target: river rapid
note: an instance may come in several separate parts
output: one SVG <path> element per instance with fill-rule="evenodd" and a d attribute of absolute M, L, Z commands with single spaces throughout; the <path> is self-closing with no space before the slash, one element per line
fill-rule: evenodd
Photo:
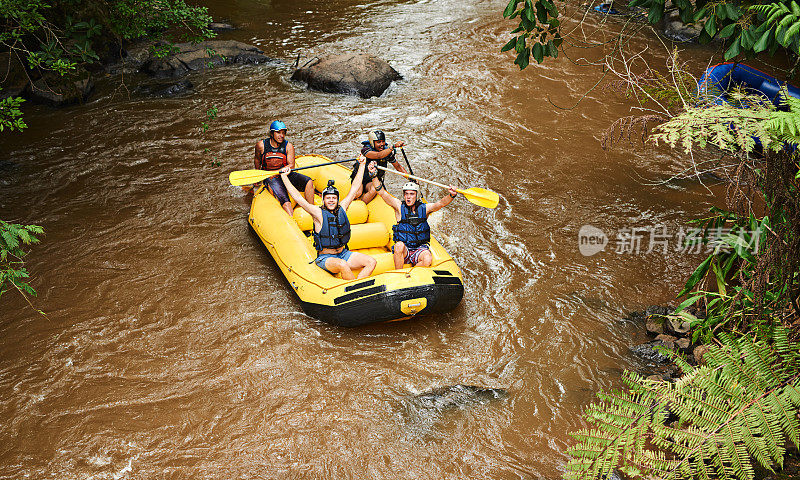
<path fill-rule="evenodd" d="M 562 56 L 521 72 L 500 49 L 515 25 L 502 21 L 503 1 L 461 0 L 382 1 L 366 4 L 351 0 L 209 1 L 212 15 L 239 27 L 220 36 L 253 44 L 286 63 L 220 68 L 190 77 L 196 92 L 184 97 L 156 99 L 120 89 L 116 79 L 105 79 L 89 104 L 57 110 L 27 105 L 24 134 L 3 134 L 0 155 L 0 219 L 43 225 L 47 234 L 26 260 L 39 296 L 31 301 L 48 316 L 36 314 L 14 291 L 2 295 L 0 307 L 0 478 L 69 479 L 381 478 L 460 479 L 559 478 L 567 460 L 568 432 L 583 426 L 579 413 L 598 389 L 619 386 L 621 370 L 641 368 L 627 347 L 645 340 L 642 326 L 624 320 L 627 311 L 670 301 L 700 257 L 681 252 L 675 239 L 649 253 L 646 234 L 637 253 L 627 253 L 615 235 L 622 229 L 664 226 L 670 235 L 723 200 L 724 188 L 668 179 L 688 166 L 686 158 L 670 149 L 625 145 L 603 152 L 599 138 L 612 121 L 631 114 L 631 101 L 607 88 L 592 89 L 601 75 L 597 67 L 582 67 Z M 252 166 L 252 147 L 276 117 L 286 122 L 296 150 L 340 159 L 354 156 L 370 128 L 381 127 L 391 141 L 406 140 L 408 156 L 417 174 L 447 183 L 490 188 L 502 196 L 497 210 L 480 209 L 459 197 L 433 224 L 434 234 L 462 267 L 466 291 L 462 304 L 449 314 L 357 329 L 334 328 L 306 316 L 265 248 L 246 226 L 250 195 L 227 184 L 227 172 Z M 388 60 L 405 78 L 377 99 L 315 93 L 288 80 L 294 58 L 362 50 Z M 411 401 L 420 392 L 456 384 L 505 388 L 508 397 L 442 411 Z M 607 250 L 588 257 L 579 252 L 578 231 L 589 223 L 609 236 Z M 642 32 L 632 42 L 663 66 L 664 50 L 658 39 Z M 701 73 L 712 50 L 694 47 L 684 58 Z M 590 15 L 585 25 L 606 35 L 621 24 Z M 572 49 L 572 60 L 594 53 Z M 218 118 L 205 118 L 212 105 L 218 108 Z M 445 193 L 428 187 L 430 198 Z"/>

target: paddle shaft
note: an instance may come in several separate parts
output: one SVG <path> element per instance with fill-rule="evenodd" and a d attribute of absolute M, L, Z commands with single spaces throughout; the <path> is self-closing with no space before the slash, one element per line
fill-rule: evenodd
<path fill-rule="evenodd" d="M 292 172 L 306 169 L 320 167 L 325 166 L 342 163 L 349 162 L 353 162 L 357 160 L 355 157 L 351 159 L 339 160 L 321 164 L 311 165 L 308 166 L 295 168 L 291 170 Z"/>
<path fill-rule="evenodd" d="M 418 177 L 417 176 L 401 172 L 376 165 L 376 168 L 387 172 L 394 173 L 401 176 L 411 179 L 435 185 L 445 189 L 449 189 L 449 186 L 430 180 Z M 465 192 L 460 189 L 456 189 L 457 192 L 464 194 Z"/>
<path fill-rule="evenodd" d="M 257 183 L 280 174 L 280 170 L 268 170 L 253 169 L 249 170 L 235 171 L 230 173 L 229 178 L 231 184 L 240 186 Z M 325 163 L 305 166 L 292 169 L 291 171 L 296 171 L 306 169 L 319 167 L 355 161 L 355 159 L 346 159 L 344 160 L 334 161 Z"/>
<path fill-rule="evenodd" d="M 410 164 L 403 147 L 400 147 L 400 149 L 407 165 L 409 170 L 409 173 L 413 175 L 413 170 Z"/>

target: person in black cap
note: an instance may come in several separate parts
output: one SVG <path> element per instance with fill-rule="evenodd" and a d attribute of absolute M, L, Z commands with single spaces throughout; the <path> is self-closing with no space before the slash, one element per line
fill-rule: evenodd
<path fill-rule="evenodd" d="M 361 152 L 366 158 L 368 162 L 375 161 L 380 166 L 386 168 L 388 164 L 392 164 L 395 169 L 403 173 L 409 173 L 399 162 L 396 157 L 396 149 L 402 147 L 406 144 L 402 141 L 397 142 L 392 146 L 388 146 L 384 132 L 380 130 L 376 130 L 369 133 L 368 141 L 361 142 L 363 146 Z M 375 189 L 367 175 L 365 175 L 361 183 L 357 185 L 354 181 L 356 174 L 357 164 L 355 164 L 351 176 L 351 180 L 356 191 L 356 198 L 359 198 L 367 204 L 377 195 Z M 378 170 L 379 179 L 382 181 L 385 172 Z"/>

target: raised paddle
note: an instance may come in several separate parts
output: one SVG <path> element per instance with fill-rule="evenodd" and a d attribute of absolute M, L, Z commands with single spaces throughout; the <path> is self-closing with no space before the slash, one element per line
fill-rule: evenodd
<path fill-rule="evenodd" d="M 413 175 L 414 173 L 412 167 L 411 167 L 405 152 L 403 147 L 400 147 L 401 152 L 404 158 L 409 170 L 409 173 Z"/>
<path fill-rule="evenodd" d="M 230 173 L 229 180 L 232 185 L 241 186 L 253 184 L 266 179 L 266 178 L 280 174 L 280 170 L 270 170 L 270 171 L 254 169 L 235 171 Z M 295 171 L 348 162 L 353 162 L 357 159 L 345 159 L 347 160 L 342 160 L 296 168 L 292 169 L 291 172 Z"/>
<path fill-rule="evenodd" d="M 455 190 L 464 195 L 466 199 L 472 203 L 483 207 L 492 209 L 496 208 L 499 202 L 499 196 L 496 192 L 482 188 L 475 187 L 464 190 L 460 189 Z M 376 168 L 411 179 L 435 185 L 448 190 L 449 186 L 440 183 L 397 171 L 389 169 L 376 165 Z"/>

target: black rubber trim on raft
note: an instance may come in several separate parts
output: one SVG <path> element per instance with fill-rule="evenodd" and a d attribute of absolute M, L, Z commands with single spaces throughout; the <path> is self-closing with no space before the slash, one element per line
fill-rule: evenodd
<path fill-rule="evenodd" d="M 414 316 L 418 316 L 434 313 L 442 313 L 450 311 L 457 307 L 463 297 L 464 291 L 463 285 L 459 282 L 458 284 L 430 284 L 394 290 L 387 291 L 331 306 L 300 301 L 304 311 L 310 316 L 334 325 L 346 327 L 354 327 L 408 317 L 400 308 L 403 301 L 426 298 L 426 307 Z"/>
<path fill-rule="evenodd" d="M 445 270 L 433 270 L 433 274 L 434 273 L 438 275 L 446 275 L 450 276 L 454 275 L 449 271 Z"/>
<path fill-rule="evenodd" d="M 344 291 L 347 292 L 374 285 L 375 281 L 376 280 L 372 279 L 370 280 L 345 287 Z"/>
<path fill-rule="evenodd" d="M 435 284 L 439 285 L 440 284 L 456 284 L 460 285 L 462 284 L 461 280 L 457 277 L 439 277 L 433 276 L 435 277 L 432 277 Z"/>
<path fill-rule="evenodd" d="M 371 295 L 382 292 L 386 290 L 386 285 L 381 285 L 379 286 L 373 287 L 351 293 L 340 296 L 334 299 L 334 304 L 337 305 L 357 299 L 362 297 Z"/>

